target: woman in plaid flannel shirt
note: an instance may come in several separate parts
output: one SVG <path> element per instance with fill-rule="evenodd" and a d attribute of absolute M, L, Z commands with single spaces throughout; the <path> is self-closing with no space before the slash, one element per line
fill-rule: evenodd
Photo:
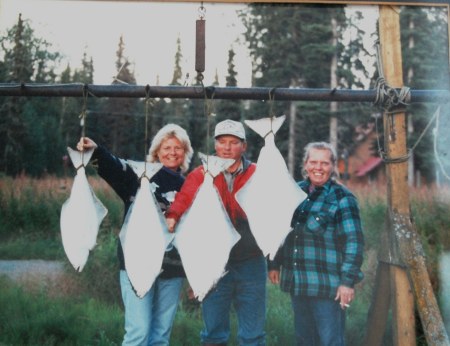
<path fill-rule="evenodd" d="M 363 236 L 357 200 L 349 190 L 335 181 L 337 156 L 333 146 L 324 142 L 316 142 L 306 145 L 303 163 L 305 180 L 298 183 L 308 196 L 295 211 L 291 223 L 293 229 L 278 252 L 273 262 L 269 262 L 269 278 L 272 283 L 280 283 L 281 289 L 291 295 L 294 317 L 296 344 L 309 346 L 320 345 L 345 345 L 345 311 L 355 296 L 354 285 L 364 277 L 360 269 L 363 259 Z"/>

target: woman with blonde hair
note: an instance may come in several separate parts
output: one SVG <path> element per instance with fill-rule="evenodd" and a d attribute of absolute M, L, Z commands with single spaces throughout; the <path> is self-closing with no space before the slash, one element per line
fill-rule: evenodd
<path fill-rule="evenodd" d="M 122 345 L 169 345 L 170 335 L 180 296 L 185 274 L 180 257 L 175 247 L 171 246 L 166 250 L 163 261 L 161 274 L 157 277 L 153 285 L 142 299 L 137 296 L 131 284 L 125 269 L 123 250 L 120 241 L 118 241 L 118 255 L 120 266 L 120 283 L 125 312 L 125 333 Z M 147 158 L 148 162 L 159 162 L 164 166 L 149 180 L 157 185 L 155 196 L 159 203 L 163 212 L 168 208 L 183 184 L 185 179 L 182 174 L 186 172 L 189 166 L 193 151 L 189 137 L 183 128 L 174 124 L 167 124 L 158 131 L 152 141 Z M 85 137 L 80 139 L 77 147 L 79 151 L 95 148 L 93 159 L 97 159 L 98 165 L 98 173 L 114 190 L 124 203 L 124 218 L 133 202 L 140 185 L 139 178 L 125 160 L 115 157 L 104 147 L 96 144 L 92 139 Z"/>

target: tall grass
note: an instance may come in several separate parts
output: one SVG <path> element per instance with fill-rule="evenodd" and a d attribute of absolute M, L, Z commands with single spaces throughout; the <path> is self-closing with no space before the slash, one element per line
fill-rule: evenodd
<path fill-rule="evenodd" d="M 109 212 L 101 227 L 96 248 L 90 253 L 88 261 L 82 273 L 76 273 L 66 259 L 60 238 L 59 217 L 62 204 L 68 198 L 73 180 L 69 179 L 49 178 L 37 180 L 21 177 L 17 179 L 0 178 L 0 258 L 8 259 L 27 258 L 56 259 L 65 261 L 67 268 L 61 287 L 70 285 L 71 289 L 61 289 L 62 295 L 50 297 L 42 292 L 30 292 L 19 289 L 7 280 L 0 280 L 0 344 L 13 345 L 25 344 L 48 345 L 119 345 L 123 334 L 123 315 L 118 276 L 118 266 L 116 254 L 117 235 L 121 225 L 123 209 L 122 203 L 110 188 L 98 177 L 89 178 L 92 187 Z M 363 267 L 365 278 L 357 287 L 356 299 L 347 313 L 347 324 L 346 328 L 348 345 L 361 345 L 365 333 L 368 308 L 370 304 L 377 262 L 378 248 L 387 244 L 380 244 L 380 235 L 383 230 L 386 211 L 386 187 L 352 188 L 359 200 L 365 237 L 365 256 Z M 427 264 L 435 289 L 439 290 L 439 279 L 437 265 L 440 253 L 450 249 L 450 220 L 448 190 L 430 187 L 411 190 L 411 207 L 413 219 L 422 240 L 427 259 Z M 268 284 L 267 319 L 267 345 L 292 345 L 294 338 L 292 312 L 289 296 L 280 291 L 279 287 Z M 198 305 L 191 302 L 183 295 L 173 328 L 171 345 L 196 345 L 200 344 L 199 333 L 202 327 L 201 312 Z M 230 345 L 236 345 L 236 317 L 232 314 L 233 337 Z"/>
<path fill-rule="evenodd" d="M 63 178 L 49 177 L 42 179 L 33 179 L 22 176 L 15 179 L 4 177 L 0 179 L 0 258 L 17 259 L 28 258 L 51 259 L 63 259 L 65 255 L 61 246 L 60 229 L 60 216 L 62 205 L 69 197 L 74 178 Z M 120 228 L 123 215 L 123 205 L 115 194 L 102 179 L 95 177 L 89 177 L 90 184 L 98 197 L 109 211 L 102 224 L 99 234 L 115 232 Z"/>
<path fill-rule="evenodd" d="M 0 277 L 1 294 L 0 299 L 0 345 L 113 345 L 117 345 L 122 336 L 123 323 L 121 310 L 117 306 L 99 302 L 93 299 L 80 301 L 73 298 L 59 297 L 49 298 L 45 292 L 26 292 L 9 281 Z"/>

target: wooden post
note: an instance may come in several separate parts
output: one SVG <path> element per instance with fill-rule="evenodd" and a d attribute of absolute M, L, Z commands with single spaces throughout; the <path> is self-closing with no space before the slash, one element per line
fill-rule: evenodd
<path fill-rule="evenodd" d="M 414 295 L 428 345 L 450 345 L 449 341 L 427 272 L 423 250 L 419 235 L 411 221 L 408 186 L 408 168 L 406 139 L 407 127 L 405 113 L 401 111 L 384 113 L 385 154 L 387 159 L 388 197 L 388 215 L 387 229 L 390 248 L 389 257 L 395 259 L 391 262 L 391 291 L 394 326 L 394 345 L 416 345 L 414 315 Z M 380 32 L 381 54 L 384 76 L 388 85 L 395 88 L 403 87 L 402 59 L 401 54 L 399 8 L 392 6 L 380 6 Z"/>
<path fill-rule="evenodd" d="M 393 322 L 393 329 L 394 345 L 416 345 L 414 309 L 414 301 L 406 270 L 395 263 L 391 267 L 390 273 Z M 400 37 L 399 7 L 380 6 L 380 17 L 379 24 L 381 51 L 381 57 L 383 64 L 384 76 L 388 85 L 397 88 L 403 87 L 402 59 Z M 404 215 L 409 215 L 408 171 L 407 160 L 396 163 L 389 163 L 386 167 L 388 183 L 388 209 Z M 406 157 L 407 153 L 406 138 L 406 118 L 404 113 L 384 114 L 384 126 L 385 148 L 387 159 Z M 392 241 L 392 227 L 388 227 L 390 246 L 394 247 L 390 253 L 396 253 L 396 243 Z M 392 226 L 392 221 L 387 224 Z"/>

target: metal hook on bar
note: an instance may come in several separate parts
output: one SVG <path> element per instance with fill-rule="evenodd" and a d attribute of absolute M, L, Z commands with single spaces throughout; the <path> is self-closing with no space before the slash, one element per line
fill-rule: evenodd
<path fill-rule="evenodd" d="M 200 20 L 203 20 L 206 14 L 206 9 L 203 5 L 203 1 L 201 1 L 201 4 L 198 10 L 198 12 Z"/>

